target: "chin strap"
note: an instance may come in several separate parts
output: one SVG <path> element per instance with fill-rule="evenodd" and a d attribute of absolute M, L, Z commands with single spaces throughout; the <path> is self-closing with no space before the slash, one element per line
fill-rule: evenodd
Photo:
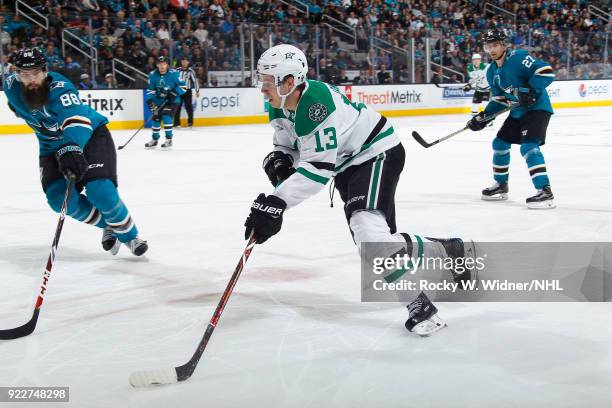
<path fill-rule="evenodd" d="M 503 53 L 499 59 L 495 60 L 496 62 L 500 60 L 502 60 L 502 62 L 507 54 L 507 49 L 505 49 Z"/>
<path fill-rule="evenodd" d="M 285 95 L 281 94 L 280 90 L 280 86 L 277 86 L 277 92 L 281 99 L 280 109 L 282 110 L 284 115 L 289 118 L 289 112 L 285 108 L 285 102 L 287 97 L 293 92 L 294 92 L 298 85 L 294 85 L 290 91 L 286 94 Z"/>

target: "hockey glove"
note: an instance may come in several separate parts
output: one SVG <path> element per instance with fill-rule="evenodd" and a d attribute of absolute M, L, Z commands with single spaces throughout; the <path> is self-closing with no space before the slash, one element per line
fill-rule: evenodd
<path fill-rule="evenodd" d="M 152 115 L 151 119 L 154 121 L 159 122 L 161 119 L 161 111 L 162 109 L 151 101 L 148 101 L 147 104 L 152 113 Z"/>
<path fill-rule="evenodd" d="M 519 87 L 518 90 L 518 97 L 519 103 L 523 108 L 528 108 L 537 102 L 541 92 L 537 90 L 527 87 Z"/>
<path fill-rule="evenodd" d="M 273 195 L 266 196 L 262 192 L 253 202 L 250 213 L 245 222 L 245 239 L 248 239 L 253 229 L 256 239 L 256 243 L 261 244 L 280 231 L 282 224 L 282 215 L 286 208 L 286 203 L 281 199 Z"/>
<path fill-rule="evenodd" d="M 463 91 L 466 92 L 470 91 L 472 88 L 471 84 L 469 83 L 468 83 L 463 87 Z"/>
<path fill-rule="evenodd" d="M 273 186 L 275 187 L 292 175 L 296 171 L 293 165 L 293 158 L 290 154 L 279 151 L 273 151 L 264 158 L 262 166 Z"/>
<path fill-rule="evenodd" d="M 485 120 L 485 115 L 484 111 L 483 111 L 472 117 L 468 122 L 466 126 L 471 130 L 474 131 L 479 131 L 485 128 L 489 122 L 490 122 L 494 119 Z"/>
<path fill-rule="evenodd" d="M 79 145 L 74 143 L 70 143 L 62 146 L 55 154 L 59 164 L 59 171 L 67 178 L 74 177 L 75 181 L 80 181 L 88 170 L 88 164 Z"/>

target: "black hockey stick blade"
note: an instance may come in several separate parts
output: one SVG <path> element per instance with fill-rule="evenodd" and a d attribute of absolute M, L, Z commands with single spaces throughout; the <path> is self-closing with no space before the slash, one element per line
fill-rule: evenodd
<path fill-rule="evenodd" d="M 4 330 L 0 330 L 0 340 L 11 340 L 16 339 L 30 335 L 35 330 L 39 314 L 40 309 L 36 308 L 31 319 L 23 325 L 12 329 Z"/>
<path fill-rule="evenodd" d="M 420 136 L 418 132 L 414 131 L 412 133 L 413 138 L 421 145 L 426 148 L 428 148 L 439 142 L 439 140 L 435 141 L 432 143 L 428 143 Z"/>

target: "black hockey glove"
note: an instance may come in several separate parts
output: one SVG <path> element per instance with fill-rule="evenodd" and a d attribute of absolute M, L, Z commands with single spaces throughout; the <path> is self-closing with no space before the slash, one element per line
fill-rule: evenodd
<path fill-rule="evenodd" d="M 152 113 L 152 115 L 151 119 L 154 121 L 159 122 L 161 119 L 161 113 L 162 109 L 159 108 L 161 107 L 157 105 L 151 101 L 148 101 L 147 104 Z"/>
<path fill-rule="evenodd" d="M 286 203 L 281 199 L 273 195 L 266 196 L 262 192 L 253 202 L 250 213 L 245 222 L 245 239 L 248 239 L 252 230 L 254 230 L 256 239 L 256 243 L 261 244 L 280 231 L 282 224 L 282 215 L 286 208 Z"/>
<path fill-rule="evenodd" d="M 472 117 L 468 122 L 466 126 L 471 130 L 474 131 L 479 131 L 485 128 L 487 124 L 493 120 L 494 119 L 485 120 L 485 115 L 484 111 L 483 111 Z"/>
<path fill-rule="evenodd" d="M 463 87 L 463 91 L 466 92 L 470 91 L 472 88 L 471 84 L 469 83 L 468 83 Z"/>
<path fill-rule="evenodd" d="M 79 145 L 74 143 L 70 143 L 62 146 L 55 154 L 59 164 L 59 171 L 67 178 L 74 177 L 75 181 L 80 181 L 88 170 L 88 164 Z"/>
<path fill-rule="evenodd" d="M 293 166 L 293 158 L 290 154 L 279 151 L 273 151 L 266 156 L 263 161 L 262 166 L 273 186 L 275 187 L 297 171 Z"/>
<path fill-rule="evenodd" d="M 531 106 L 536 103 L 540 95 L 540 92 L 534 89 L 527 87 L 519 87 L 518 90 L 518 98 L 519 102 L 522 107 L 527 108 Z"/>

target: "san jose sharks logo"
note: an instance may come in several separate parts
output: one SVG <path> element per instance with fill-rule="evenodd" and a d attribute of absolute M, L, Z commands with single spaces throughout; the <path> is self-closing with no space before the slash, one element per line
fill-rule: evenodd
<path fill-rule="evenodd" d="M 53 81 L 55 82 L 51 82 L 50 86 L 50 90 L 52 90 L 56 88 L 62 88 L 65 86 L 65 82 L 63 81 Z"/>
<path fill-rule="evenodd" d="M 31 113 L 31 117 L 28 121 L 29 124 L 39 129 L 39 132 L 43 132 L 45 135 L 51 139 L 57 139 L 62 138 L 52 136 L 48 133 L 54 133 L 59 131 L 59 126 L 56 120 L 53 120 L 51 114 L 46 110 L 46 106 L 41 109 L 34 109 Z"/>

